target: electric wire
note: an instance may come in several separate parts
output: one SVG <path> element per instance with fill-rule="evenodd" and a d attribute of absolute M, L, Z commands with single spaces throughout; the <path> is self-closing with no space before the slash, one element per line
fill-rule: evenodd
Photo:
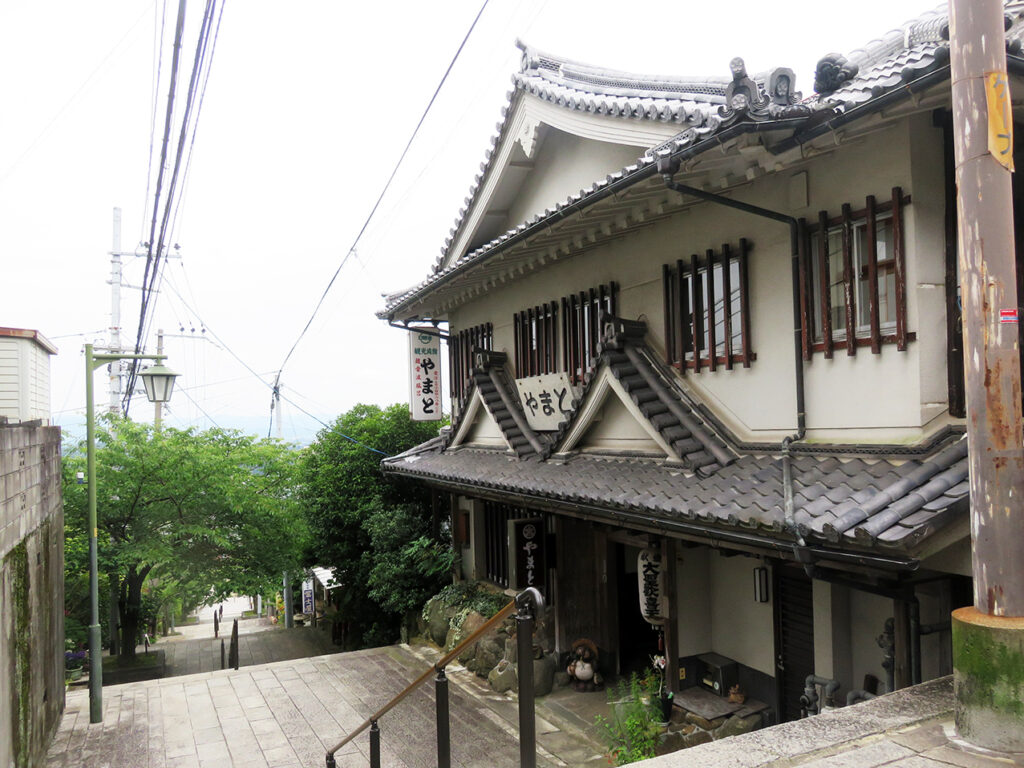
<path fill-rule="evenodd" d="M 42 140 L 50 130 L 60 119 L 78 97 L 86 88 L 106 64 L 118 51 L 129 36 L 148 13 L 148 6 L 139 17 L 135 20 L 124 34 L 51 119 L 7 169 L 0 176 L 0 184 L 7 180 L 23 161 Z"/>
<path fill-rule="evenodd" d="M 489 0 L 484 0 L 480 8 L 450 62 L 413 131 L 383 188 L 355 238 L 323 292 L 306 324 L 285 357 L 275 377 L 274 390 L 274 397 L 279 396 L 279 389 L 280 376 L 293 353 L 310 327 L 342 269 L 355 250 L 388 190 L 436 99 L 488 4 Z M 271 425 L 273 417 L 273 398 L 271 404 Z"/>
<path fill-rule="evenodd" d="M 159 31 L 159 37 L 157 38 L 157 18 L 154 13 L 154 37 L 159 40 L 159 44 L 154 39 L 154 52 L 156 58 L 154 64 L 154 76 L 152 94 L 151 125 L 146 178 L 146 188 L 142 210 L 145 211 L 148 206 L 149 197 L 153 171 L 152 167 L 159 95 L 159 86 L 162 72 L 163 46 L 165 34 L 167 2 L 163 0 L 161 4 Z M 145 235 L 145 223 L 140 220 L 140 241 Z"/>
<path fill-rule="evenodd" d="M 198 124 L 201 115 L 212 66 L 212 62 L 216 49 L 225 3 L 222 2 L 219 9 L 216 27 L 214 32 L 206 67 L 204 72 L 203 83 L 200 93 L 195 119 L 193 123 L 192 133 L 186 160 L 183 181 L 183 190 L 176 203 L 172 217 L 170 229 L 172 240 L 176 231 L 179 209 L 182 204 L 187 193 L 187 185 L 190 174 L 191 164 Z"/>
<path fill-rule="evenodd" d="M 158 177 L 157 194 L 154 200 L 154 215 L 143 283 L 143 295 L 140 308 L 140 320 L 136 343 L 136 354 L 141 350 L 148 335 L 146 324 L 148 313 L 150 326 L 153 317 L 149 313 L 150 303 L 158 282 L 162 285 L 166 261 L 165 251 L 171 219 L 172 209 L 176 214 L 181 195 L 176 196 L 187 141 L 191 128 L 192 142 L 189 146 L 190 159 L 199 117 L 199 109 L 196 105 L 196 89 L 204 70 L 208 73 L 213 47 L 209 45 L 211 28 L 217 0 L 207 0 L 198 36 L 194 58 L 183 110 L 174 162 L 164 201 L 159 234 L 154 243 L 153 237 L 157 212 L 159 205 L 161 180 L 163 169 Z M 133 361 L 128 376 L 127 391 L 129 395 L 134 388 L 138 373 L 138 361 Z M 162 162 L 166 162 L 166 146 L 169 136 L 165 130 L 164 146 L 162 150 Z M 182 20 L 185 0 L 181 0 L 179 8 L 179 28 Z M 176 29 L 176 57 L 180 48 L 180 38 Z M 130 397 L 125 400 L 125 416 L 130 402 Z M 169 95 L 169 110 L 173 100 Z M 176 69 L 176 62 L 171 69 Z"/>
<path fill-rule="evenodd" d="M 182 38 L 184 31 L 184 23 L 186 0 L 179 0 L 172 54 L 172 58 L 160 159 L 153 202 L 153 210 L 148 241 L 145 243 L 147 249 L 140 304 L 140 314 L 135 347 L 135 355 L 141 352 L 144 324 L 148 306 L 147 285 L 151 268 L 155 269 L 153 253 L 163 182 L 172 127 Z M 123 410 L 126 416 L 134 386 L 137 366 L 134 361 L 129 370 Z"/>

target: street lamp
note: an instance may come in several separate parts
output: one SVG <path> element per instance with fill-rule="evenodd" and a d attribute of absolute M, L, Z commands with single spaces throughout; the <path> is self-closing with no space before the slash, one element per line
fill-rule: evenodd
<path fill-rule="evenodd" d="M 95 425 L 93 383 L 93 374 L 96 369 L 105 364 L 122 360 L 152 360 L 158 363 L 139 373 L 143 380 L 148 399 L 152 402 L 165 402 L 170 398 L 174 380 L 177 374 L 162 364 L 165 355 L 119 354 L 95 354 L 91 344 L 85 344 L 86 377 L 86 410 L 87 458 L 89 561 L 91 620 L 89 628 L 90 688 L 90 723 L 102 723 L 102 666 L 98 590 L 97 507 L 94 448 L 95 444 Z"/>

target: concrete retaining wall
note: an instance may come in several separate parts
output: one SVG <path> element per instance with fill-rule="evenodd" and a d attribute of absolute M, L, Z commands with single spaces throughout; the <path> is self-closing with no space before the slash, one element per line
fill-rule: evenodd
<path fill-rule="evenodd" d="M 64 597 L 63 518 L 60 463 L 60 428 L 52 427 L 0 426 L 0 611 L 0 766 L 21 768 L 44 764 L 46 751 L 64 710 Z"/>

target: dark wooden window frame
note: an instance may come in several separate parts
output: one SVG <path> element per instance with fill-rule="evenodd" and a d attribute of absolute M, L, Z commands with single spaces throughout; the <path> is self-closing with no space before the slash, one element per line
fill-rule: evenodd
<path fill-rule="evenodd" d="M 513 323 L 516 369 L 518 377 L 536 376 L 555 372 L 557 366 L 558 304 L 555 300 L 547 303 L 523 310 L 515 314 Z"/>
<path fill-rule="evenodd" d="M 594 363 L 601 335 L 600 322 L 603 313 L 616 315 L 618 287 L 614 281 L 517 312 L 513 317 L 513 328 L 516 374 L 518 378 L 562 372 L 566 372 L 573 384 L 580 384 Z"/>
<path fill-rule="evenodd" d="M 485 570 L 487 580 L 503 588 L 509 588 L 509 569 L 508 524 L 510 520 L 526 517 L 526 511 L 521 508 L 493 501 L 485 501 L 483 514 Z"/>
<path fill-rule="evenodd" d="M 449 381 L 451 401 L 460 409 L 465 406 L 465 399 L 469 393 L 474 350 L 493 350 L 493 328 L 491 323 L 484 323 L 455 332 L 448 338 L 449 352 Z"/>
<path fill-rule="evenodd" d="M 858 347 L 870 347 L 873 354 L 880 354 L 882 344 L 895 344 L 898 351 L 905 351 L 908 343 L 917 337 L 907 330 L 906 276 L 903 210 L 911 201 L 910 195 L 903 195 L 901 187 L 893 187 L 890 200 L 880 203 L 872 196 L 866 197 L 864 209 L 854 211 L 848 203 L 842 206 L 840 216 L 829 216 L 828 211 L 820 211 L 816 223 L 810 224 L 804 219 L 799 220 L 799 276 L 803 358 L 809 361 L 815 352 L 822 352 L 826 358 L 832 358 L 836 348 L 845 348 L 847 356 L 854 356 Z M 841 231 L 843 273 L 842 279 L 845 308 L 843 328 L 832 328 L 831 288 L 834 284 L 829 275 L 829 235 Z M 893 328 L 883 328 L 879 318 L 879 273 L 891 266 L 894 274 L 895 323 Z M 892 259 L 878 262 L 876 229 L 881 219 L 891 219 L 893 246 Z M 865 264 L 858 271 L 853 263 L 854 240 L 860 227 L 865 227 L 868 251 Z M 858 283 L 867 278 L 868 322 L 865 326 L 858 324 Z M 812 283 L 817 272 L 818 299 Z M 816 234 L 817 247 L 812 249 L 812 240 Z"/>
<path fill-rule="evenodd" d="M 582 384 L 587 373 L 594 365 L 602 332 L 600 326 L 603 313 L 618 315 L 618 285 L 614 281 L 561 298 L 562 320 L 562 370 L 566 372 L 572 384 Z"/>
<path fill-rule="evenodd" d="M 736 364 L 748 368 L 757 356 L 751 349 L 750 314 L 750 293 L 748 270 L 750 243 L 742 238 L 735 253 L 729 244 L 723 244 L 719 253 L 707 249 L 703 258 L 694 253 L 689 260 L 678 259 L 674 266 L 666 263 L 662 269 L 665 333 L 665 361 L 685 373 L 688 369 L 699 373 L 704 367 L 714 372 L 720 364 L 730 371 Z M 739 327 L 735 327 L 733 311 L 722 311 L 723 354 L 718 354 L 718 309 L 712 300 L 706 308 L 704 296 L 715 297 L 716 267 L 722 281 L 722 297 L 728 297 L 729 307 L 733 309 L 733 296 L 738 293 Z M 732 285 L 732 264 L 737 264 L 738 285 Z M 700 279 L 689 279 L 692 275 L 704 276 Z M 739 345 L 733 340 L 738 334 Z"/>

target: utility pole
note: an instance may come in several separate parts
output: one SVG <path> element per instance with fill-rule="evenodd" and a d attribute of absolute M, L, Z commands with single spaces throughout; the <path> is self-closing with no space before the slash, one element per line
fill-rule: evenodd
<path fill-rule="evenodd" d="M 950 0 L 951 70 L 966 387 L 974 590 L 974 605 L 952 613 L 956 727 L 960 735 L 973 745 L 1002 752 L 1024 752 L 1024 717 L 1020 703 L 1024 695 L 1024 441 L 1018 337 L 1019 331 L 1011 177 L 1013 166 L 1012 115 L 1005 55 L 1004 8 L 1001 0 Z"/>
<path fill-rule="evenodd" d="M 161 427 L 162 417 L 162 402 L 158 401 L 154 403 L 154 430 L 159 431 Z M 163 342 L 164 334 L 163 329 L 158 329 L 157 334 L 157 356 L 163 356 Z"/>
<path fill-rule="evenodd" d="M 111 258 L 111 319 L 109 345 L 109 351 L 115 354 L 122 351 L 120 337 L 121 321 L 120 317 L 122 276 L 121 245 L 121 209 L 117 206 L 113 210 L 113 232 Z M 118 360 L 111 363 L 109 367 L 109 413 L 114 414 L 120 413 L 121 406 L 123 361 Z"/>

